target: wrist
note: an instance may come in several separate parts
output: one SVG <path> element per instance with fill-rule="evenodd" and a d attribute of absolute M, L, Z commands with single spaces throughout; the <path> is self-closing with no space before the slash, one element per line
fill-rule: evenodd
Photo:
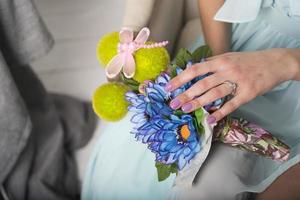
<path fill-rule="evenodd" d="M 277 48 L 279 49 L 274 49 L 277 55 L 277 62 L 279 62 L 281 67 L 284 81 L 293 80 L 300 80 L 300 52 L 298 49 L 284 48 Z"/>
<path fill-rule="evenodd" d="M 286 55 L 288 62 L 288 66 L 291 72 L 291 75 L 289 80 L 296 80 L 300 81 L 300 49 L 295 49 L 287 48 L 286 50 L 285 48 L 286 54 Z"/>

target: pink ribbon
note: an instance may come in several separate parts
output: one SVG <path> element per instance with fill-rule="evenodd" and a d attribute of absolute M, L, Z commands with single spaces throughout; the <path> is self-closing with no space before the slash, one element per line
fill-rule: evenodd
<path fill-rule="evenodd" d="M 118 54 L 112 58 L 112 60 L 107 64 L 106 69 L 106 76 L 109 78 L 115 78 L 121 71 L 123 68 L 123 73 L 126 78 L 131 78 L 134 76 L 135 72 L 135 68 L 134 52 L 141 48 L 153 48 L 166 46 L 168 43 L 168 41 L 164 41 L 159 43 L 152 43 L 154 44 L 146 45 L 145 43 L 148 39 L 150 34 L 150 30 L 148 28 L 144 27 L 138 34 L 136 38 L 133 41 L 133 32 L 132 30 L 127 28 L 123 28 L 119 33 L 119 37 L 120 41 L 118 45 Z"/>

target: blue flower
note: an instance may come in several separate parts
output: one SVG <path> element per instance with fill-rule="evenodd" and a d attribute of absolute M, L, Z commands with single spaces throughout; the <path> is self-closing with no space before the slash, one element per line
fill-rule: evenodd
<path fill-rule="evenodd" d="M 149 144 L 150 144 L 150 142 L 158 131 L 160 131 L 161 127 L 156 124 L 155 123 L 151 117 L 150 119 L 140 126 L 136 126 L 131 132 L 133 134 L 135 134 L 135 138 L 139 141 L 142 141 L 142 143 Z"/>
<path fill-rule="evenodd" d="M 144 123 L 148 120 L 148 118 L 155 115 L 154 111 L 151 108 L 151 104 L 148 102 L 147 101 L 144 95 L 133 93 L 135 92 L 128 92 L 125 94 L 126 100 L 131 104 L 128 106 L 128 110 L 135 113 L 130 121 L 136 124 L 142 125 Z"/>
<path fill-rule="evenodd" d="M 193 120 L 192 116 L 188 115 L 182 115 L 179 119 L 179 117 L 175 115 L 171 115 L 169 119 L 156 117 L 153 120 L 152 124 L 156 124 L 158 127 L 162 128 L 155 133 L 157 134 L 152 134 L 148 139 L 149 149 L 156 154 L 156 161 L 161 162 L 167 164 L 177 163 L 179 171 L 185 167 L 185 166 L 201 149 L 199 141 L 199 137 L 193 124 Z"/>
<path fill-rule="evenodd" d="M 199 137 L 193 123 L 193 118 L 190 114 L 185 114 L 180 117 L 174 115 L 174 110 L 169 107 L 169 102 L 172 98 L 188 89 L 192 85 L 192 81 L 186 84 L 177 89 L 173 92 L 168 92 L 164 89 L 166 85 L 170 80 L 170 75 L 163 73 L 153 82 L 149 82 L 144 85 L 143 94 L 136 94 L 130 91 L 125 95 L 130 104 L 128 110 L 135 113 L 131 120 L 136 125 L 131 132 L 134 134 L 136 139 L 148 145 L 148 147 L 156 156 L 156 161 L 168 164 L 176 163 L 179 170 L 183 169 L 186 164 L 200 151 Z M 178 67 L 176 70 L 178 75 L 182 70 Z"/>
<path fill-rule="evenodd" d="M 152 103 L 152 108 L 157 114 L 158 115 L 165 115 L 167 116 L 173 113 L 173 110 L 169 107 L 168 102 L 169 102 L 171 97 L 171 93 L 164 90 L 165 86 L 168 82 L 169 82 L 170 78 L 169 74 L 163 73 L 161 75 L 156 78 L 155 82 L 148 82 L 147 86 L 145 88 L 145 95 L 148 100 Z"/>
<path fill-rule="evenodd" d="M 168 103 L 170 100 L 171 93 L 164 90 L 165 85 L 169 82 L 170 78 L 170 76 L 165 73 L 162 73 L 161 75 L 156 78 L 155 82 L 154 82 L 149 81 L 145 87 L 145 94 L 136 94 L 133 92 L 127 92 L 126 97 L 127 101 L 131 104 L 130 105 L 127 110 L 137 113 L 144 113 L 149 116 L 147 117 L 152 117 L 156 115 L 169 115 L 174 111 L 169 107 Z"/>
<path fill-rule="evenodd" d="M 165 85 L 169 82 L 170 78 L 167 74 L 163 73 L 156 78 L 155 82 L 148 82 L 145 87 L 145 91 L 144 94 L 136 94 L 133 92 L 126 92 L 126 99 L 130 104 L 128 110 L 135 113 L 131 119 L 132 123 L 136 124 L 132 132 L 135 136 L 137 140 L 141 140 L 143 143 L 147 143 L 148 139 L 155 130 L 155 125 L 152 124 L 151 119 L 155 116 L 168 116 L 173 113 L 173 110 L 169 107 L 168 103 L 170 99 L 170 93 L 164 90 Z"/>

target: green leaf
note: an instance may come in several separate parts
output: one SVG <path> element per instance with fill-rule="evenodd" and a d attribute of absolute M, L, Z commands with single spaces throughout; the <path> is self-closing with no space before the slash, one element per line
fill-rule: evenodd
<path fill-rule="evenodd" d="M 176 69 L 176 64 L 172 64 L 170 67 L 171 70 L 170 77 L 171 75 L 171 79 L 177 76 Z"/>
<path fill-rule="evenodd" d="M 157 161 L 155 165 L 157 169 L 158 178 L 159 182 L 166 180 L 170 175 L 171 174 L 170 167 L 171 166 L 158 162 Z"/>
<path fill-rule="evenodd" d="M 181 110 L 175 110 L 174 112 L 174 116 L 175 115 L 179 117 L 183 115 L 185 113 Z"/>
<path fill-rule="evenodd" d="M 158 178 L 159 182 L 166 180 L 170 175 L 170 174 L 174 173 L 178 174 L 178 167 L 176 163 L 170 164 L 172 165 L 168 165 L 158 162 L 157 161 L 155 165 L 157 169 Z"/>
<path fill-rule="evenodd" d="M 204 134 L 205 133 L 205 129 L 203 125 L 200 123 L 199 126 L 198 131 L 200 135 Z"/>
<path fill-rule="evenodd" d="M 258 144 L 262 146 L 265 150 L 268 149 L 269 145 L 267 142 L 261 139 L 262 140 L 258 140 L 257 143 Z"/>
<path fill-rule="evenodd" d="M 197 132 L 197 133 L 201 138 L 202 134 L 206 131 L 205 130 L 202 124 L 201 123 L 199 124 L 196 119 L 193 119 L 193 123 L 196 128 Z"/>
<path fill-rule="evenodd" d="M 139 86 L 140 83 L 135 80 L 131 78 L 131 79 L 126 78 L 123 74 L 122 72 L 121 74 L 121 78 L 124 84 L 132 85 Z"/>
<path fill-rule="evenodd" d="M 138 92 L 139 90 L 139 85 L 141 84 L 133 79 L 130 79 L 126 78 L 121 72 L 121 79 L 123 83 L 131 88 L 134 92 Z"/>
<path fill-rule="evenodd" d="M 175 173 L 177 176 L 178 172 L 178 167 L 176 163 L 172 163 L 174 164 L 171 164 L 170 168 L 170 172 L 173 173 Z"/>
<path fill-rule="evenodd" d="M 129 85 L 128 85 L 131 89 L 133 92 L 139 92 L 139 86 Z"/>
<path fill-rule="evenodd" d="M 243 127 L 243 131 L 247 134 L 252 134 L 253 132 L 250 128 L 246 127 Z"/>
<path fill-rule="evenodd" d="M 192 54 L 192 59 L 193 63 L 198 63 L 204 58 L 206 58 L 212 56 L 212 52 L 210 48 L 206 45 L 205 45 L 203 46 L 202 46 L 196 49 Z"/>
<path fill-rule="evenodd" d="M 195 118 L 196 118 L 194 122 L 196 125 L 197 132 L 200 136 L 201 135 L 205 132 L 205 130 L 202 124 L 202 121 L 204 117 L 204 112 L 202 108 L 200 108 L 195 111 L 194 112 Z"/>
<path fill-rule="evenodd" d="M 194 114 L 195 112 L 195 116 L 198 122 L 202 122 L 202 121 L 204 117 L 204 112 L 202 108 L 198 108 L 200 109 L 195 110 Z"/>
<path fill-rule="evenodd" d="M 181 48 L 175 58 L 175 62 L 177 66 L 182 67 L 180 68 L 185 69 L 186 65 L 189 61 L 192 61 L 192 54 L 187 50 L 183 48 L 182 49 Z"/>

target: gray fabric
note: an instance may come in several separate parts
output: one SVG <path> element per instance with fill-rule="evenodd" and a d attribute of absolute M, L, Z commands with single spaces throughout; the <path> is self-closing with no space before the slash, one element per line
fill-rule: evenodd
<path fill-rule="evenodd" d="M 47 199 L 51 200 L 80 199 L 79 181 L 77 175 L 77 168 L 74 158 L 74 151 L 87 143 L 93 132 L 96 123 L 96 119 L 89 103 L 85 103 L 66 96 L 48 94 L 37 77 L 28 65 L 32 60 L 47 53 L 53 44 L 52 39 L 30 0 L 0 0 L 0 7 L 0 130 L 0 184 L 10 199 L 18 200 L 29 199 Z"/>
<path fill-rule="evenodd" d="M 77 168 L 73 156 L 74 151 L 86 144 L 92 133 L 95 123 L 95 119 L 90 104 L 80 102 L 72 98 L 59 95 L 48 95 L 38 80 L 28 67 L 18 67 L 11 70 L 16 82 L 29 111 L 33 127 L 27 146 L 20 156 L 20 158 L 5 182 L 5 186 L 9 195 L 15 199 L 45 199 L 79 199 L 80 192 L 79 183 L 77 176 Z"/>
<path fill-rule="evenodd" d="M 10 74 L 6 64 L 0 52 L 0 139 L 0 180 L 0 185 L 1 185 L 15 163 L 20 153 L 25 146 L 31 130 L 31 122 L 23 101 L 20 96 L 13 80 Z"/>
<path fill-rule="evenodd" d="M 53 39 L 47 29 L 45 25 L 37 12 L 33 3 L 31 0 L 1 0 L 0 3 L 0 44 L 2 48 L 2 52 L 8 62 L 20 65 L 25 65 L 34 59 L 39 57 L 43 55 L 50 50 L 53 44 Z"/>

